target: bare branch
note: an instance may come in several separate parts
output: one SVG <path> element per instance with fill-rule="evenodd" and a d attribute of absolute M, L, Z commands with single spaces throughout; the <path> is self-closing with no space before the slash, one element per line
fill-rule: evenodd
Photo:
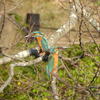
<path fill-rule="evenodd" d="M 95 60 L 98 67 L 100 64 L 100 62 L 95 59 L 94 56 L 91 55 L 85 52 L 85 56 L 87 56 L 94 60 L 94 62 Z"/>
<path fill-rule="evenodd" d="M 83 13 L 85 18 L 88 19 L 89 23 L 100 33 L 100 24 L 92 17 L 90 17 L 90 13 L 89 13 L 84 9 L 83 8 Z"/>
<path fill-rule="evenodd" d="M 0 92 L 2 92 L 5 88 L 11 81 L 14 75 L 14 66 L 12 65 L 10 65 L 10 73 L 9 77 L 5 83 L 0 87 Z"/>
<path fill-rule="evenodd" d="M 83 55 L 75 57 L 69 58 L 59 55 L 59 58 L 63 60 L 70 61 L 71 63 L 71 60 L 75 60 L 80 59 L 84 57 L 84 53 Z"/>
<path fill-rule="evenodd" d="M 4 27 L 5 19 L 5 3 L 2 1 L 1 1 L 4 6 L 4 13 L 2 26 L 0 32 L 0 38 L 1 40 L 1 35 Z"/>
<path fill-rule="evenodd" d="M 83 9 L 82 11 L 85 18 L 88 19 L 89 23 L 100 33 L 100 25 L 94 18 L 90 16 L 91 14 L 90 13 L 85 10 L 87 9 Z M 74 0 L 78 3 L 76 4 L 80 6 L 79 10 L 80 9 L 83 7 L 80 5 L 80 4 L 79 0 Z"/>
<path fill-rule="evenodd" d="M 14 55 L 7 55 L 2 52 L 4 55 L 5 56 L 7 57 L 0 58 L 0 65 L 5 64 L 14 60 L 24 61 L 23 60 L 22 58 L 25 58 L 29 56 L 34 55 L 35 57 L 36 58 L 40 56 L 40 54 L 38 52 L 38 48 L 31 48 L 31 49 L 20 52 Z"/>
<path fill-rule="evenodd" d="M 73 5 L 71 9 L 70 16 L 69 16 L 69 20 L 65 24 L 61 26 L 61 28 L 58 29 L 53 35 L 50 36 L 50 38 L 48 39 L 48 42 L 51 48 L 56 42 L 59 41 L 60 38 L 62 38 L 64 35 L 67 34 L 71 29 L 73 29 L 75 26 L 77 21 L 77 14 L 76 14 L 76 9 L 79 12 L 80 9 L 79 9 L 79 6 L 75 3 L 75 6 Z M 79 1 L 78 1 L 79 2 Z M 76 8 L 75 8 L 76 7 Z"/>
<path fill-rule="evenodd" d="M 29 66 L 33 64 L 35 64 L 41 61 L 42 61 L 42 56 L 32 61 L 27 62 L 15 63 L 10 65 L 10 73 L 9 77 L 5 83 L 0 87 L 0 92 L 2 92 L 11 81 L 14 75 L 14 67 L 21 66 L 22 67 Z M 21 55 L 20 54 L 20 56 L 21 56 Z"/>
<path fill-rule="evenodd" d="M 60 61 L 66 71 L 70 78 L 74 81 L 77 86 L 78 84 L 71 74 L 65 66 L 62 60 L 60 58 Z"/>
<path fill-rule="evenodd" d="M 89 86 L 93 83 L 95 78 L 97 77 L 99 72 L 100 72 L 100 68 L 98 66 L 98 68 L 92 80 L 91 79 L 91 84 Z"/>
<path fill-rule="evenodd" d="M 17 27 L 24 32 L 28 34 L 30 32 L 28 30 L 23 27 L 18 23 L 11 17 L 7 15 L 4 16 L 10 21 Z M 1 15 L 5 15 L 1 13 L 0 13 Z"/>
<path fill-rule="evenodd" d="M 89 93 L 87 92 L 89 91 L 85 90 L 85 88 L 80 85 L 74 78 L 65 66 L 62 60 L 60 59 L 61 62 L 63 66 L 70 78 L 74 81 L 77 88 L 81 89 L 80 93 L 85 92 L 87 94 Z"/>
<path fill-rule="evenodd" d="M 57 91 L 56 84 L 56 77 L 52 76 L 52 78 L 51 85 L 54 96 L 53 94 L 54 97 L 54 100 L 59 100 Z"/>
<path fill-rule="evenodd" d="M 94 42 L 97 47 L 97 48 L 100 53 L 100 49 L 97 44 L 92 34 L 89 30 L 85 22 L 84 23 L 90 35 Z"/>
<path fill-rule="evenodd" d="M 20 52 L 17 54 L 9 56 L 11 57 L 6 57 L 0 58 L 0 65 L 5 64 L 14 60 L 19 60 L 17 59 L 24 58 L 30 56 L 30 54 L 29 50 L 24 51 Z"/>
<path fill-rule="evenodd" d="M 81 42 L 82 38 L 81 40 L 82 37 L 81 36 L 82 32 L 81 27 L 82 29 L 83 17 L 83 6 L 81 10 L 82 10 L 81 17 L 81 19 L 79 27 L 79 40 L 81 49 L 83 52 L 84 55 L 84 50 L 82 44 L 82 40 Z"/>
<path fill-rule="evenodd" d="M 15 9 L 21 4 L 26 0 L 21 1 L 20 3 L 16 3 L 16 6 L 4 12 L 7 12 L 5 13 L 10 12 Z M 3 12 L 2 11 L 2 13 L 3 13 Z"/>

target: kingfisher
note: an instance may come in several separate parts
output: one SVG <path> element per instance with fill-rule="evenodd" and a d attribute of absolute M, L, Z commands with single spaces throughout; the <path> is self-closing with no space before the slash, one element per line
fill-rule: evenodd
<path fill-rule="evenodd" d="M 36 37 L 37 40 L 39 45 L 42 50 L 43 53 L 41 54 L 45 54 L 46 51 L 51 49 L 50 48 L 50 47 L 47 40 L 40 31 L 36 31 L 34 32 L 33 32 L 29 35 L 25 36 L 26 38 L 29 37 Z"/>
<path fill-rule="evenodd" d="M 51 74 L 49 73 L 53 72 L 57 72 L 56 71 L 55 69 L 58 63 L 58 52 L 63 49 L 67 49 L 71 47 L 54 47 L 50 50 L 50 54 L 48 60 L 47 69 L 46 67 L 48 77 L 51 78 Z"/>

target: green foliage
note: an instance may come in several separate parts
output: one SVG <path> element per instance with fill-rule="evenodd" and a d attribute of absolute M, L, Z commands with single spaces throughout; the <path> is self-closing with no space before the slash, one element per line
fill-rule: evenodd
<path fill-rule="evenodd" d="M 96 0 L 95 4 L 96 3 L 98 5 L 100 5 L 100 1 L 98 0 Z"/>
<path fill-rule="evenodd" d="M 29 99 L 36 100 L 53 100 L 53 98 L 51 86 L 51 81 L 47 76 L 46 70 L 47 62 L 40 62 L 40 63 L 36 65 L 32 65 L 27 67 L 15 67 L 14 72 L 16 73 L 15 74 L 11 83 L 4 89 L 3 93 L 0 94 L 0 99 L 3 100 L 9 99 L 10 100 L 31 100 Z M 72 64 L 70 62 L 64 61 L 64 63 L 66 67 L 73 77 L 80 85 L 84 87 L 88 87 L 98 69 L 97 65 L 95 64 L 100 64 L 100 54 L 97 49 L 95 44 L 93 43 L 86 43 L 83 47 L 86 53 L 87 52 L 88 54 L 92 54 L 96 60 L 92 59 L 88 56 L 86 56 L 83 58 L 77 61 L 76 59 L 74 62 L 78 61 L 76 62 L 78 63 Z M 64 12 L 60 6 L 59 10 L 58 8 L 56 8 L 55 4 L 51 6 L 52 2 L 51 4 L 50 0 L 40 0 L 41 5 L 39 5 L 38 9 L 35 9 L 37 5 L 35 6 L 34 4 L 33 9 L 37 10 L 35 12 L 41 13 L 41 15 L 42 25 L 45 26 L 50 27 L 48 26 L 59 27 L 66 21 L 66 14 L 64 15 L 65 12 Z M 59 69 L 57 74 L 63 79 L 65 80 L 65 82 L 69 85 L 66 85 L 62 82 L 57 80 L 57 90 L 59 94 L 61 100 L 65 97 L 67 98 L 70 100 L 79 100 L 81 96 L 85 93 L 81 94 L 76 92 L 81 90 L 77 90 L 75 87 L 75 83 L 72 79 L 67 73 L 63 67 L 61 69 L 61 62 L 59 61 L 58 63 Z M 66 57 L 74 57 L 82 55 L 83 53 L 79 45 L 69 45 L 73 48 L 66 50 L 62 51 L 62 55 Z M 8 64 L 0 66 L 0 85 L 4 83 L 7 79 L 9 76 L 9 64 L 11 64 L 12 63 L 8 63 Z M 21 23 L 23 19 L 22 20 L 22 16 L 21 16 L 16 13 L 11 13 L 8 15 L 14 15 L 15 20 L 19 23 Z M 94 80 L 94 81 L 91 86 L 98 86 L 100 83 L 100 73 L 98 73 L 98 75 Z M 34 41 L 31 43 L 26 43 L 26 47 L 28 48 L 32 48 L 38 46 Z M 94 93 L 99 93 L 99 89 L 93 88 L 89 89 Z M 34 55 L 25 59 L 28 61 L 32 60 L 34 59 Z M 18 47 L 20 47 L 24 45 L 24 43 L 19 43 L 15 46 Z M 100 4 L 100 0 L 96 0 L 95 2 L 98 6 Z M 93 98 L 92 97 L 88 97 L 88 100 L 93 100 Z M 46 9 L 44 14 L 44 10 L 42 9 Z M 76 93 L 78 93 L 74 96 L 72 96 Z M 25 24 L 21 25 L 24 26 L 25 26 Z M 21 33 L 24 35 L 24 32 Z M 69 99 L 70 97 L 71 97 L 73 98 Z M 35 3 L 39 4 L 38 2 Z M 53 7 L 54 5 L 55 7 L 55 8 Z M 65 20 L 64 18 L 65 15 Z M 50 19 L 49 21 L 47 20 Z M 67 67 L 68 65 L 68 69 Z"/>
<path fill-rule="evenodd" d="M 21 16 L 16 13 L 9 13 L 9 16 L 14 15 L 15 19 L 18 23 L 22 22 L 22 16 Z"/>
<path fill-rule="evenodd" d="M 100 60 L 100 54 L 96 48 L 95 44 L 93 43 L 88 43 L 84 45 L 84 49 L 87 50 L 85 51 L 91 54 L 92 53 L 94 55 L 98 55 L 93 57 L 95 58 L 94 59 L 91 59 L 91 57 L 87 56 L 86 56 L 78 61 L 75 66 L 69 65 L 71 64 L 65 61 L 64 63 L 65 65 L 67 64 L 69 72 L 71 73 L 73 77 L 81 86 L 85 86 L 87 87 L 91 81 L 92 81 L 94 76 L 98 69 L 99 68 L 95 65 L 98 64 L 99 64 Z M 71 49 L 63 51 L 62 53 L 65 57 L 65 55 L 68 57 L 73 57 L 82 55 L 83 53 L 79 46 L 80 45 L 73 45 Z M 64 69 L 60 69 L 62 70 L 59 70 L 58 74 L 69 82 L 69 84 L 74 85 L 74 81 L 70 78 Z M 75 91 L 70 88 L 68 89 L 70 90 L 67 90 L 68 95 L 66 96 L 69 97 L 75 93 Z M 93 84 L 96 85 L 100 83 L 99 77 L 100 77 L 100 75 L 97 77 L 95 78 Z M 60 83 L 59 86 L 60 87 L 64 85 Z M 76 99 L 79 95 L 77 93 Z M 85 47 L 89 47 L 88 49 Z M 94 60 L 95 59 L 96 59 L 96 61 Z M 95 88 L 94 90 L 96 91 Z M 59 91 L 61 91 L 60 89 Z M 66 95 L 65 93 L 64 95 Z M 100 45 L 99 46 L 100 48 Z"/>
<path fill-rule="evenodd" d="M 14 99 L 17 100 L 24 100 L 22 99 L 28 100 L 29 98 L 30 97 L 35 100 L 41 100 L 39 99 L 46 100 L 52 100 L 52 96 L 52 94 L 47 91 L 52 91 L 51 86 L 51 82 L 47 83 L 50 79 L 48 78 L 45 70 L 43 69 L 46 69 L 47 63 L 43 62 L 39 62 L 40 66 L 38 65 L 33 65 L 26 67 L 17 67 L 14 69 L 15 73 L 13 82 L 12 82 L 4 89 L 4 93 L 0 94 L 0 97 L 7 99 L 8 98 L 12 100 Z M 68 62 L 64 61 L 64 64 L 68 66 L 69 67 L 66 67 L 73 77 L 81 86 L 88 87 L 90 82 L 91 82 L 98 68 L 96 65 L 96 62 L 97 61 L 100 62 L 100 58 L 98 55 L 99 53 L 94 43 L 89 44 L 87 43 L 84 48 L 88 53 L 91 53 L 95 55 L 94 57 L 96 60 L 96 61 L 94 60 L 89 57 L 90 56 L 85 56 L 84 58 L 79 60 L 75 65 L 72 65 Z M 75 83 L 72 79 L 66 72 L 64 68 L 62 68 L 58 70 L 58 75 L 63 79 L 67 81 L 65 82 L 69 84 L 73 87 L 70 87 L 59 81 L 57 81 L 57 87 L 58 92 L 61 96 L 60 99 L 62 100 L 64 96 L 68 98 L 75 94 L 75 89 L 73 88 L 75 84 Z M 83 54 L 82 50 L 81 50 L 79 45 L 71 45 L 72 48 L 71 49 L 62 51 L 62 55 L 63 55 L 66 57 L 72 57 L 79 56 Z M 0 78 L 6 81 L 8 77 L 8 72 L 7 68 L 10 69 L 6 66 L 9 66 L 10 63 L 5 66 L 5 65 L 2 66 L 0 70 Z M 100 75 L 94 79 L 93 86 L 98 85 L 100 82 Z M 99 89 L 91 88 L 91 91 L 95 93 Z M 30 57 L 28 57 L 27 60 L 28 61 L 32 59 L 33 61 L 34 57 L 32 56 Z M 73 99 L 75 99 L 81 96 L 81 94 L 77 94 Z M 21 43 L 17 44 L 17 48 L 18 47 L 23 45 L 23 43 Z M 59 60 L 58 65 L 60 67 L 61 67 L 61 63 Z M 32 47 L 32 44 L 34 44 L 34 41 L 33 43 L 28 46 L 31 47 Z M 29 92 L 27 96 L 27 89 L 29 89 L 28 92 Z M 86 46 L 89 47 L 90 50 L 87 49 Z M 8 93 L 7 95 L 3 95 L 6 93 Z M 19 89 L 17 92 L 16 89 Z M 91 97 L 88 98 L 91 100 Z M 12 89 L 14 90 L 12 93 Z M 51 99 L 47 99 L 50 98 L 51 98 Z M 99 64 L 98 62 L 97 64 Z M 99 46 L 100 48 L 100 45 Z M 18 84 L 19 83 L 21 84 Z M 26 88 L 27 87 L 29 88 Z"/>
<path fill-rule="evenodd" d="M 16 44 L 16 47 L 19 47 L 23 45 L 25 43 L 20 43 Z"/>
<path fill-rule="evenodd" d="M 17 15 L 19 14 L 14 13 L 15 17 L 15 19 L 19 24 L 22 20 L 22 16 Z"/>

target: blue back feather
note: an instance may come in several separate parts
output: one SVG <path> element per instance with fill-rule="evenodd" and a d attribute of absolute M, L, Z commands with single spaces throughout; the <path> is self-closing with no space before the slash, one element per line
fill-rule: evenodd
<path fill-rule="evenodd" d="M 41 43 L 44 50 L 45 52 L 46 49 L 50 49 L 50 47 L 49 47 L 47 39 L 43 36 L 41 35 L 34 35 L 34 37 L 43 37 L 41 39 Z"/>
<path fill-rule="evenodd" d="M 48 77 L 50 78 L 50 76 L 49 72 L 52 72 L 55 60 L 54 57 L 54 53 L 58 52 L 60 50 L 54 50 L 58 48 L 59 47 L 53 47 L 50 51 L 50 53 L 48 61 L 47 68 L 46 67 Z"/>
<path fill-rule="evenodd" d="M 36 32 L 32 32 L 31 34 L 35 34 L 39 33 L 39 35 L 44 35 L 39 31 L 34 31 Z"/>
<path fill-rule="evenodd" d="M 50 78 L 50 76 L 49 72 L 52 72 L 54 64 L 54 59 L 53 54 L 50 54 L 49 57 L 48 61 L 47 68 L 46 67 L 48 77 Z"/>
<path fill-rule="evenodd" d="M 42 35 L 41 43 L 45 52 L 46 49 L 50 49 L 50 47 L 49 47 L 47 39 L 43 36 Z"/>

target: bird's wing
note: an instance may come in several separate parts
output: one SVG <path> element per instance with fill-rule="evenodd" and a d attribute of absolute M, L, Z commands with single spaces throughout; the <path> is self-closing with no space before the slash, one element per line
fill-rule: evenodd
<path fill-rule="evenodd" d="M 49 72 L 52 72 L 54 64 L 54 58 L 52 54 L 50 54 L 49 57 L 47 67 L 47 73 L 49 78 L 50 76 Z"/>
<path fill-rule="evenodd" d="M 50 49 L 50 47 L 49 47 L 47 39 L 43 36 L 42 35 L 41 43 L 45 52 L 46 49 Z"/>

